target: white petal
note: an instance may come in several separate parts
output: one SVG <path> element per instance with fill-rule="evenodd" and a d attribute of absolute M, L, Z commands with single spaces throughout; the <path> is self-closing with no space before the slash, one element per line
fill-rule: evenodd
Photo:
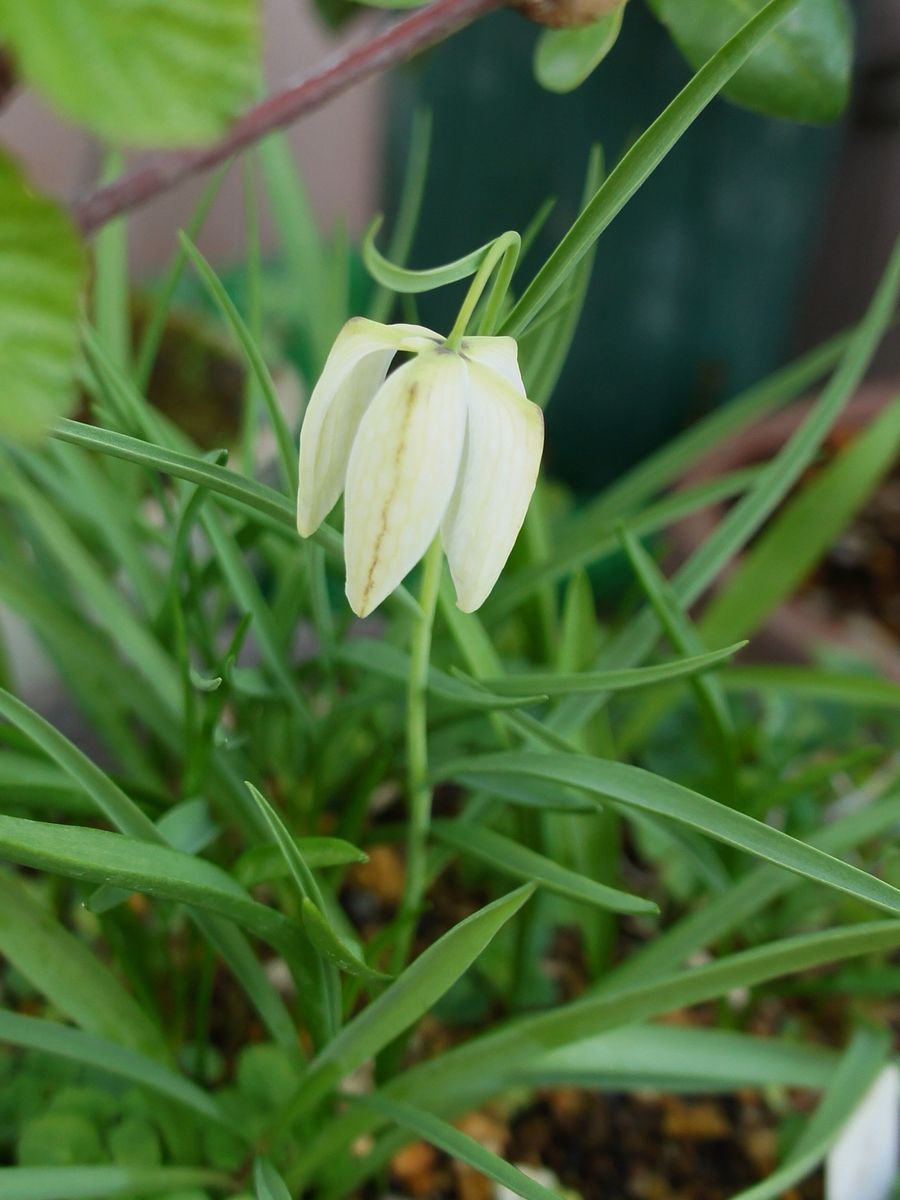
<path fill-rule="evenodd" d="M 312 534 L 334 505 L 343 489 L 349 455 L 361 417 L 384 379 L 393 356 L 400 350 L 418 350 L 432 347 L 439 337 L 423 327 L 408 325 L 387 326 L 361 318 L 354 318 L 345 325 L 336 340 L 309 401 L 300 436 L 297 528 L 304 537 Z"/>
<path fill-rule="evenodd" d="M 348 601 L 357 615 L 366 616 L 397 586 L 425 552 L 437 532 L 456 483 L 465 435 L 468 385 L 468 369 L 460 357 L 446 350 L 421 356 L 398 369 L 386 381 L 360 423 L 347 471 L 344 530 Z"/>
<path fill-rule="evenodd" d="M 520 395 L 494 372 L 470 361 L 470 396 L 466 443 L 457 486 L 442 526 L 443 540 L 457 594 L 458 606 L 468 613 L 478 608 L 490 593 L 510 553 L 523 522 L 536 481 L 543 445 L 543 414 L 538 407 Z"/>
<path fill-rule="evenodd" d="M 522 395 L 526 394 L 518 364 L 518 347 L 515 338 L 504 336 L 475 336 L 465 338 L 462 348 L 464 356 L 498 373 Z"/>

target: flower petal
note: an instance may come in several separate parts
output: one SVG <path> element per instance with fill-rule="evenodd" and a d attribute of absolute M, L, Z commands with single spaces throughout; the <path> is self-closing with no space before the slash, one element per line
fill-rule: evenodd
<path fill-rule="evenodd" d="M 389 376 L 363 418 L 351 454 L 347 474 L 344 530 L 348 601 L 358 616 L 366 616 L 397 586 L 425 552 L 436 535 L 456 483 L 465 435 L 468 386 L 468 368 L 459 356 L 444 350 L 418 357 Z"/>
<path fill-rule="evenodd" d="M 524 397 L 526 393 L 518 364 L 518 347 L 515 339 L 507 336 L 474 336 L 465 338 L 462 349 L 466 357 L 498 373 Z"/>
<path fill-rule="evenodd" d="M 440 338 L 423 327 L 408 325 L 388 326 L 361 318 L 354 318 L 345 325 L 336 340 L 309 401 L 300 436 L 297 528 L 303 536 L 311 535 L 335 504 L 343 488 L 350 451 L 361 418 L 385 377 L 391 361 L 398 351 L 431 348 Z"/>
<path fill-rule="evenodd" d="M 470 361 L 470 394 L 466 444 L 456 489 L 442 526 L 443 540 L 457 594 L 458 606 L 468 613 L 478 608 L 490 593 L 510 553 L 523 522 L 535 486 L 543 445 L 543 414 L 537 406 L 523 397 L 494 371 Z"/>

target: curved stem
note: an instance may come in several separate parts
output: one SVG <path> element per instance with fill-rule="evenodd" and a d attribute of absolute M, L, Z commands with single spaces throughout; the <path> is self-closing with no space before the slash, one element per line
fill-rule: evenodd
<path fill-rule="evenodd" d="M 521 241 L 518 233 L 511 231 L 501 235 L 490 245 L 471 283 L 452 330 L 447 338 L 447 347 L 457 350 L 480 299 L 496 268 L 500 267 L 488 300 L 481 328 L 482 332 L 492 332 L 499 314 L 499 310 L 505 297 L 518 257 Z"/>
<path fill-rule="evenodd" d="M 439 0 L 418 10 L 360 46 L 354 47 L 297 82 L 249 109 L 222 140 L 200 150 L 171 153 L 90 194 L 74 206 L 73 216 L 83 233 L 91 233 L 116 216 L 137 208 L 171 189 L 185 179 L 215 167 L 272 132 L 285 127 L 360 81 L 397 65 L 441 41 L 486 12 L 499 7 L 503 0 Z"/>
<path fill-rule="evenodd" d="M 405 961 L 413 937 L 416 913 L 422 901 L 426 882 L 427 840 L 431 816 L 432 791 L 428 777 L 427 722 L 427 680 L 430 663 L 432 632 L 442 570 L 442 547 L 438 533 L 424 558 L 419 598 L 421 614 L 414 627 L 410 651 L 411 657 L 407 693 L 406 745 L 409 814 L 405 890 L 401 914 L 402 921 L 395 949 L 395 964 L 398 971 Z"/>

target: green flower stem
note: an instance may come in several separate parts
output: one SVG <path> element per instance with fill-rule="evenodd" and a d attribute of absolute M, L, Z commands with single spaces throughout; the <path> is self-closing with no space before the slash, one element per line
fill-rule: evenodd
<path fill-rule="evenodd" d="M 452 349 L 458 349 L 480 299 L 494 272 L 499 267 L 495 281 L 487 300 L 481 326 L 482 334 L 491 333 L 495 327 L 516 265 L 522 240 L 517 232 L 509 231 L 496 239 L 488 248 L 477 270 L 461 307 L 453 328 L 447 338 L 447 346 Z"/>
<path fill-rule="evenodd" d="M 414 627 L 410 652 L 411 660 L 407 691 L 406 743 L 409 814 L 405 889 L 399 933 L 394 955 L 396 970 L 400 970 L 407 956 L 415 927 L 415 915 L 422 901 L 426 883 L 427 853 L 427 840 L 431 816 L 432 790 L 429 781 L 427 739 L 427 679 L 429 669 L 433 626 L 442 570 L 442 547 L 438 534 L 424 557 L 419 597 L 421 613 Z"/>

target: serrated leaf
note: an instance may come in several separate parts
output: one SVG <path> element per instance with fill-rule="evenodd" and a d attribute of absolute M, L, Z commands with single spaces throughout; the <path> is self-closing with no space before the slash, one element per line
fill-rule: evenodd
<path fill-rule="evenodd" d="M 541 34 L 535 50 L 534 69 L 538 82 L 549 91 L 560 93 L 572 91 L 585 81 L 612 49 L 620 32 L 624 11 L 624 4 L 588 26 L 546 30 Z"/>
<path fill-rule="evenodd" d="M 76 321 L 80 294 L 85 280 L 86 258 L 82 243 L 66 215 L 54 203 L 32 191 L 16 164 L 0 154 L 0 388 L 0 435 L 19 441 L 34 441 L 74 405 L 74 371 L 78 350 Z"/>
<path fill-rule="evenodd" d="M 13 50 L 22 75 L 65 116 L 84 125 L 114 144 L 153 145 L 183 145 L 210 140 L 220 134 L 253 92 L 257 79 L 259 36 L 256 0 L 192 0 L 189 5 L 160 4 L 157 0 L 90 0 L 42 0 L 37 4 L 23 4 L 18 0 L 0 0 L 0 33 Z"/>
<path fill-rule="evenodd" d="M 852 21 L 844 0 L 805 0 L 753 54 L 723 90 L 723 94 L 743 106 L 771 116 L 816 123 L 833 121 L 843 110 L 848 100 L 852 57 Z M 751 13 L 764 7 L 765 0 L 651 0 L 651 6 L 693 68 L 698 69 L 741 27 Z"/>

